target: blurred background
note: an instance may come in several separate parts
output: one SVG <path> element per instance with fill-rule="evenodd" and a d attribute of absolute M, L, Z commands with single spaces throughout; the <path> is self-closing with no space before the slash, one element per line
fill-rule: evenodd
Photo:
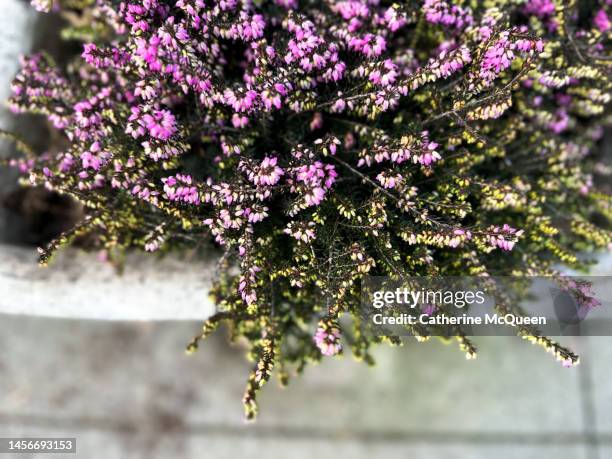
<path fill-rule="evenodd" d="M 63 198 L 38 190 L 18 190 L 15 174 L 2 167 L 0 177 L 0 437 L 77 437 L 77 456 L 88 459 L 249 458 L 298 458 L 331 457 L 363 458 L 592 459 L 612 457 L 612 337 L 564 338 L 583 358 L 578 368 L 564 369 L 548 354 L 515 337 L 482 337 L 475 340 L 481 351 L 477 360 L 467 362 L 455 344 L 409 342 L 403 349 L 379 348 L 376 367 L 369 368 L 347 356 L 312 367 L 282 390 L 273 378 L 260 394 L 260 415 L 255 423 L 244 422 L 241 400 L 249 368 L 242 348 L 226 344 L 224 329 L 214 334 L 193 357 L 183 354 L 186 344 L 212 309 L 205 296 L 212 270 L 199 262 L 180 260 L 151 261 L 134 255 L 121 278 L 93 255 L 67 249 L 50 269 L 37 268 L 35 245 L 50 239 L 79 218 L 79 209 L 68 204 Z M 10 81 L 18 67 L 18 55 L 42 48 L 59 57 L 70 50 L 55 37 L 59 18 L 36 14 L 24 0 L 1 0 L 0 29 L 0 99 L 8 98 Z M 42 123 L 27 117 L 13 118 L 4 107 L 0 113 L 0 129 L 16 131 L 42 150 L 52 136 Z M 603 257 L 595 274 L 612 275 L 612 260 Z M 10 153 L 10 148 L 3 144 L 2 157 Z"/>

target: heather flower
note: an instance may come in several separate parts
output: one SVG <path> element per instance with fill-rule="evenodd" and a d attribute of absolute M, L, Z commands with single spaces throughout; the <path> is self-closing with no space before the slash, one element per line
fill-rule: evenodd
<path fill-rule="evenodd" d="M 332 356 L 340 353 L 342 349 L 342 346 L 340 342 L 341 335 L 339 326 L 334 321 L 322 319 L 319 323 L 318 327 L 314 336 L 314 340 L 321 353 L 326 356 Z"/>
<path fill-rule="evenodd" d="M 544 18 L 552 16 L 555 12 L 555 4 L 553 0 L 529 0 L 525 5 L 524 9 L 523 9 L 525 13 L 538 16 Z"/>
<path fill-rule="evenodd" d="M 242 299 L 246 305 L 251 305 L 255 303 L 258 298 L 256 289 L 254 287 L 257 281 L 257 273 L 262 270 L 257 266 L 252 266 L 247 269 L 245 274 L 240 277 L 238 289 Z"/>
<path fill-rule="evenodd" d="M 232 123 L 233 127 L 238 128 L 243 128 L 249 125 L 249 118 L 246 116 L 242 116 L 236 113 L 235 112 L 232 116 Z"/>
<path fill-rule="evenodd" d="M 25 174 L 30 172 L 34 166 L 35 162 L 33 159 L 28 160 L 10 159 L 8 163 L 9 165 L 10 166 L 18 170 L 20 173 Z"/>
<path fill-rule="evenodd" d="M 50 12 L 54 9 L 57 9 L 59 5 L 56 0 L 31 0 L 31 3 L 33 7 L 37 10 L 41 12 Z"/>
<path fill-rule="evenodd" d="M 546 71 L 540 77 L 538 81 L 543 85 L 549 88 L 560 88 L 569 84 L 572 79 L 567 75 L 560 75 L 554 72 Z"/>
<path fill-rule="evenodd" d="M 394 188 L 403 181 L 403 177 L 399 174 L 391 175 L 381 172 L 376 178 L 383 187 L 389 189 Z"/>
<path fill-rule="evenodd" d="M 582 280 L 574 279 L 562 275 L 560 276 L 556 276 L 555 279 L 562 290 L 570 294 L 576 302 L 577 308 L 577 313 L 580 319 L 584 319 L 591 310 L 601 305 L 601 303 L 595 296 L 595 294 L 592 289 L 592 285 L 590 282 Z"/>
<path fill-rule="evenodd" d="M 417 136 L 414 135 L 404 136 L 394 142 L 389 143 L 381 142 L 370 151 L 362 153 L 357 165 L 362 166 L 389 161 L 397 164 L 401 164 L 407 161 L 417 164 L 428 166 L 441 159 L 441 154 L 436 150 L 439 145 L 435 142 L 429 140 L 429 135 L 428 131 L 423 131 Z"/>
<path fill-rule="evenodd" d="M 293 237 L 294 239 L 308 243 L 315 239 L 316 235 L 314 227 L 315 226 L 314 222 L 291 222 L 288 226 L 284 231 L 287 234 Z"/>
<path fill-rule="evenodd" d="M 549 121 L 548 127 L 550 130 L 557 134 L 561 133 L 567 129 L 569 125 L 569 116 L 566 110 L 561 108 L 556 111 L 553 120 Z"/>
<path fill-rule="evenodd" d="M 394 84 L 398 76 L 397 67 L 391 60 L 388 59 L 383 62 L 383 67 L 379 70 L 377 69 L 370 73 L 369 80 L 374 84 L 379 85 L 384 87 Z"/>
<path fill-rule="evenodd" d="M 132 107 L 132 114 L 128 121 L 135 121 L 135 124 L 129 124 L 126 133 L 130 134 L 135 138 L 143 136 L 146 134 L 153 138 L 165 141 L 177 132 L 176 119 L 170 111 L 166 110 L 155 110 L 150 113 L 141 113 L 140 107 Z"/>
<path fill-rule="evenodd" d="M 226 89 L 223 94 L 224 102 L 237 112 L 248 112 L 254 107 L 257 100 L 259 96 L 256 91 L 252 90 L 245 90 L 240 92 L 236 92 L 230 89 Z"/>
<path fill-rule="evenodd" d="M 242 167 L 245 171 L 246 169 L 249 180 L 256 185 L 260 186 L 271 186 L 277 184 L 284 173 L 283 169 L 277 166 L 278 158 L 266 156 L 259 165 L 253 168 L 250 168 L 243 163 Z"/>
<path fill-rule="evenodd" d="M 253 40 L 262 37 L 265 26 L 265 22 L 262 16 L 258 14 L 252 16 L 244 11 L 240 13 L 240 21 L 230 27 L 230 37 L 247 41 Z"/>
<path fill-rule="evenodd" d="M 493 248 L 499 248 L 504 251 L 511 251 L 516 243 L 517 239 L 525 232 L 514 228 L 505 223 L 502 227 L 496 226 L 490 228 L 487 237 L 489 245 Z"/>
<path fill-rule="evenodd" d="M 605 10 L 602 7 L 596 14 L 593 20 L 594 25 L 602 32 L 606 32 L 612 28 L 611 23 Z"/>
<path fill-rule="evenodd" d="M 504 32 L 500 36 L 486 51 L 480 67 L 479 75 L 484 81 L 488 83 L 497 77 L 497 75 L 510 66 L 511 63 L 515 56 L 511 42 L 508 39 L 508 32 Z"/>
<path fill-rule="evenodd" d="M 436 313 L 437 307 L 433 304 L 422 304 L 421 307 L 421 312 L 427 316 L 431 316 Z"/>
<path fill-rule="evenodd" d="M 443 50 L 437 58 L 432 60 L 427 67 L 428 71 L 432 72 L 432 74 L 440 78 L 447 78 L 461 69 L 468 63 L 471 61 L 471 55 L 469 49 L 466 47 L 461 47 L 457 49 L 449 51 Z"/>
<path fill-rule="evenodd" d="M 471 24 L 473 19 L 469 8 L 463 8 L 456 5 L 452 5 L 445 1 L 441 0 L 425 0 L 422 9 L 428 22 L 445 26 L 461 29 Z"/>
<path fill-rule="evenodd" d="M 150 252 L 154 252 L 160 249 L 166 240 L 165 229 L 165 225 L 161 224 L 156 226 L 153 230 L 146 235 L 143 247 L 145 251 Z"/>
<path fill-rule="evenodd" d="M 488 104 L 478 107 L 465 115 L 468 120 L 483 120 L 496 119 L 502 116 L 512 105 L 512 99 L 509 97 L 504 99 L 495 100 Z"/>
<path fill-rule="evenodd" d="M 339 113 L 344 111 L 347 106 L 346 102 L 341 98 L 338 98 L 334 103 L 331 108 L 332 113 L 333 112 L 337 112 Z"/>
<path fill-rule="evenodd" d="M 349 41 L 348 46 L 351 50 L 362 53 L 368 57 L 376 57 L 381 55 L 386 50 L 386 40 L 382 36 L 370 34 L 367 34 L 362 37 L 353 36 Z"/>
<path fill-rule="evenodd" d="M 393 5 L 387 9 L 384 14 L 384 19 L 390 31 L 395 32 L 406 25 L 408 21 L 405 13 L 400 11 L 398 5 Z"/>
<path fill-rule="evenodd" d="M 310 165 L 300 167 L 294 170 L 295 179 L 292 191 L 300 191 L 304 198 L 306 206 L 316 206 L 323 200 L 328 189 L 331 188 L 337 176 L 334 166 L 317 161 Z"/>
<path fill-rule="evenodd" d="M 322 128 L 323 124 L 323 118 L 322 113 L 318 112 L 314 114 L 312 119 L 309 125 L 310 130 L 313 131 L 317 130 Z"/>
<path fill-rule="evenodd" d="M 275 0 L 275 3 L 280 6 L 288 10 L 293 10 L 297 8 L 298 4 L 298 0 Z"/>
<path fill-rule="evenodd" d="M 200 200 L 198 188 L 192 185 L 193 181 L 190 175 L 177 174 L 176 176 L 167 177 L 162 179 L 164 196 L 171 201 L 181 201 L 189 204 L 200 205 Z"/>

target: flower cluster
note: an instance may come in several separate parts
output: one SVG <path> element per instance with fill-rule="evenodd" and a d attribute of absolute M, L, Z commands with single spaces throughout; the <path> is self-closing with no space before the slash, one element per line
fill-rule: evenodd
<path fill-rule="evenodd" d="M 322 320 L 319 324 L 314 337 L 315 343 L 323 355 L 330 356 L 338 354 L 342 350 L 342 346 L 340 342 L 340 329 L 338 325 L 332 321 L 326 320 Z"/>
<path fill-rule="evenodd" d="M 517 230 L 513 228 L 506 224 L 504 224 L 501 228 L 497 226 L 490 229 L 490 233 L 488 236 L 488 240 L 491 246 L 495 248 L 496 247 L 506 251 L 511 251 L 515 245 L 515 241 L 523 234 L 523 230 Z"/>
<path fill-rule="evenodd" d="M 423 9 L 427 21 L 433 24 L 440 24 L 450 28 L 454 28 L 461 29 L 473 22 L 473 18 L 469 8 L 451 4 L 445 1 L 437 0 L 424 0 Z"/>
<path fill-rule="evenodd" d="M 248 417 L 254 416 L 256 390 L 267 380 L 277 361 L 284 370 L 350 350 L 358 358 L 371 361 L 370 348 L 380 340 L 359 333 L 360 284 L 365 276 L 491 276 L 503 274 L 554 275 L 557 262 L 582 267 L 575 251 L 610 246 L 611 199 L 601 185 L 610 169 L 598 162 L 597 144 L 610 117 L 610 3 L 603 1 L 587 11 L 553 1 L 487 2 L 416 0 L 395 4 L 374 0 L 261 0 L 96 0 L 82 16 L 96 21 L 97 34 L 83 46 L 82 55 L 60 68 L 45 54 L 25 57 L 13 84 L 12 110 L 44 114 L 63 137 L 60 146 L 45 154 L 10 161 L 32 183 L 70 195 L 83 204 L 89 218 L 41 252 L 45 262 L 53 250 L 76 235 L 87 233 L 112 255 L 136 247 L 152 252 L 199 246 L 209 240 L 223 249 L 220 274 L 212 293 L 219 309 L 189 347 L 190 351 L 223 320 L 231 322 L 234 335 L 250 341 L 256 362 L 244 400 Z M 529 336 L 564 362 L 577 363 L 575 354 L 534 331 Z M 36 7 L 48 11 L 68 1 L 33 0 Z M 567 289 L 593 307 L 585 288 L 570 285 Z M 473 359 L 476 348 L 462 335 L 458 345 Z"/>
<path fill-rule="evenodd" d="M 557 281 L 560 288 L 565 292 L 569 293 L 578 306 L 577 313 L 581 319 L 594 308 L 601 305 L 601 301 L 595 297 L 595 294 L 592 290 L 592 285 L 590 282 L 583 280 L 570 278 L 565 276 L 558 276 Z"/>

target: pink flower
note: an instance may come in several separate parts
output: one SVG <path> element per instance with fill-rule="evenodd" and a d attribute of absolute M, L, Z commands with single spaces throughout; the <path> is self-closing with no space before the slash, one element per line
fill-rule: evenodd
<path fill-rule="evenodd" d="M 339 326 L 334 321 L 328 320 L 320 320 L 314 339 L 315 343 L 323 355 L 328 356 L 336 355 L 341 352 L 342 348 L 340 341 L 341 335 Z"/>
<path fill-rule="evenodd" d="M 162 140 L 167 140 L 177 132 L 176 119 L 170 111 L 166 110 L 157 110 L 150 114 L 145 114 L 142 118 L 145 127 L 148 131 L 151 137 Z"/>
<path fill-rule="evenodd" d="M 609 19 L 605 11 L 602 7 L 596 14 L 593 20 L 594 25 L 602 32 L 607 32 L 612 27 Z"/>
<path fill-rule="evenodd" d="M 490 83 L 500 73 L 511 65 L 511 63 L 515 56 L 511 44 L 508 39 L 508 33 L 504 32 L 498 40 L 493 43 L 486 51 L 481 64 L 479 75 L 486 83 Z"/>
<path fill-rule="evenodd" d="M 562 108 L 557 110 L 553 119 L 548 125 L 549 129 L 556 134 L 559 134 L 564 131 L 568 128 L 570 119 L 568 114 L 565 109 Z"/>
<path fill-rule="evenodd" d="M 400 13 L 395 6 L 391 6 L 385 11 L 384 16 L 384 20 L 386 21 L 387 25 L 392 32 L 395 32 L 407 24 L 407 19 L 405 13 Z"/>
<path fill-rule="evenodd" d="M 310 242 L 316 238 L 314 229 L 315 223 L 311 221 L 309 222 L 290 222 L 286 229 L 285 227 L 284 233 L 291 236 L 298 241 L 302 241 L 306 243 Z"/>
<path fill-rule="evenodd" d="M 230 89 L 226 89 L 223 94 L 224 100 L 225 103 L 233 108 L 237 112 L 245 112 L 251 110 L 254 106 L 257 100 L 258 96 L 257 92 L 253 90 L 243 90 L 236 92 Z"/>
<path fill-rule="evenodd" d="M 317 160 L 315 163 L 297 168 L 295 176 L 297 182 L 302 184 L 306 187 L 303 190 L 305 202 L 308 206 L 318 205 L 324 199 L 326 192 L 333 184 L 337 176 L 334 166 L 329 164 L 325 165 Z"/>
<path fill-rule="evenodd" d="M 283 169 L 277 166 L 278 159 L 275 157 L 268 157 L 266 156 L 261 163 L 259 167 L 258 173 L 254 176 L 252 181 L 257 185 L 266 185 L 271 186 L 276 184 L 284 173 Z"/>
<path fill-rule="evenodd" d="M 242 128 L 246 127 L 249 123 L 249 118 L 246 116 L 242 116 L 236 113 L 235 112 L 232 116 L 232 125 L 236 128 Z"/>
<path fill-rule="evenodd" d="M 486 237 L 490 245 L 495 248 L 499 248 L 505 251 L 511 251 L 513 248 L 518 238 L 523 234 L 523 230 L 518 230 L 506 224 L 504 224 L 501 228 L 497 226 L 490 228 L 491 233 Z"/>
<path fill-rule="evenodd" d="M 422 9 L 428 22 L 461 29 L 471 24 L 473 20 L 470 9 L 468 8 L 463 8 L 455 5 L 451 5 L 447 2 L 440 0 L 425 0 Z"/>
<path fill-rule="evenodd" d="M 391 189 L 396 187 L 400 183 L 403 181 L 403 177 L 399 174 L 393 175 L 386 174 L 388 173 L 380 172 L 376 178 L 383 187 L 387 189 Z"/>
<path fill-rule="evenodd" d="M 164 186 L 163 188 L 165 197 L 170 201 L 178 201 L 195 205 L 200 205 L 200 196 L 197 187 L 192 184 L 193 181 L 191 176 L 182 174 L 176 174 L 178 175 L 167 177 L 162 179 Z"/>
<path fill-rule="evenodd" d="M 538 17 L 543 18 L 552 16 L 555 12 L 555 5 L 553 0 L 529 0 L 523 9 L 525 13 L 537 16 Z"/>
<path fill-rule="evenodd" d="M 339 113 L 344 111 L 346 107 L 346 103 L 342 98 L 338 98 L 334 103 L 331 108 L 331 112 Z"/>
<path fill-rule="evenodd" d="M 59 3 L 55 0 L 31 0 L 31 5 L 38 11 L 46 13 L 50 12 L 59 8 Z"/>
<path fill-rule="evenodd" d="M 369 33 L 361 37 L 351 37 L 348 43 L 349 48 L 353 50 L 361 53 L 369 57 L 378 57 L 386 50 L 386 40 L 382 36 L 370 34 Z"/>

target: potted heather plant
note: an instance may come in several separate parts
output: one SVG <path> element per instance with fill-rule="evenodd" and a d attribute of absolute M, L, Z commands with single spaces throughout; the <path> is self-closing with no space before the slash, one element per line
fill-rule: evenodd
<path fill-rule="evenodd" d="M 587 268 L 577 252 L 611 247 L 612 200 L 603 186 L 610 173 L 596 147 L 610 118 L 610 7 L 607 2 L 562 4 L 554 1 L 481 2 L 428 0 L 397 3 L 383 1 L 233 0 L 62 1 L 34 0 L 35 7 L 47 11 L 63 9 L 81 21 L 64 35 L 87 40 L 81 56 L 60 67 L 43 53 L 25 57 L 12 87 L 11 105 L 15 111 L 44 114 L 65 139 L 66 147 L 56 154 L 28 155 L 11 160 L 27 181 L 73 197 L 83 205 L 86 214 L 77 225 L 39 251 L 44 265 L 58 248 L 87 233 L 111 255 L 132 249 L 163 253 L 211 241 L 221 248 L 220 273 L 210 293 L 218 309 L 187 348 L 191 352 L 221 323 L 228 323 L 232 338 L 247 341 L 254 364 L 244 397 L 247 418 L 256 414 L 256 393 L 276 369 L 282 383 L 309 363 L 350 350 L 355 357 L 371 363 L 370 347 L 382 341 L 400 345 L 398 338 L 366 336 L 360 332 L 360 285 L 365 276 L 547 276 L 555 279 L 589 309 L 596 305 L 585 286 L 569 285 L 554 267 L 560 263 L 579 269 Z M 551 352 L 565 365 L 577 364 L 577 355 L 525 325 L 517 333 Z M 458 328 L 455 338 L 468 357 L 475 357 L 475 344 Z M 496 296 L 497 309 L 523 314 L 517 304 L 500 294 Z"/>

